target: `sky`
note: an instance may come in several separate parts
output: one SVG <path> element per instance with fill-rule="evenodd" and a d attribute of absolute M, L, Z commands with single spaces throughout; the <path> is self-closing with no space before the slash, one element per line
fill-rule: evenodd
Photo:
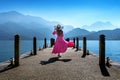
<path fill-rule="evenodd" d="M 41 17 L 46 20 L 51 21 L 57 21 L 65 25 L 71 25 L 75 27 L 80 27 L 84 25 L 90 25 L 98 21 L 106 22 L 110 21 L 113 25 L 118 26 L 120 27 L 120 0 L 0 0 L 0 12 L 15 11 L 17 11 L 23 14 L 28 15 Z"/>

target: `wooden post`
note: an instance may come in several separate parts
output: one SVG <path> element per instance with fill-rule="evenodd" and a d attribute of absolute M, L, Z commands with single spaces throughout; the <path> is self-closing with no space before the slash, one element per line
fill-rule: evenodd
<path fill-rule="evenodd" d="M 73 38 L 74 45 L 73 48 L 75 48 L 75 38 Z"/>
<path fill-rule="evenodd" d="M 19 66 L 19 61 L 20 49 L 20 36 L 19 35 L 15 35 L 14 44 L 14 57 L 15 61 L 14 59 L 15 66 Z"/>
<path fill-rule="evenodd" d="M 86 55 L 86 49 L 87 51 L 86 46 L 86 37 L 83 37 L 83 53 L 82 57 L 84 58 Z"/>
<path fill-rule="evenodd" d="M 99 48 L 99 64 L 101 67 L 105 67 L 105 36 L 104 35 L 100 35 Z"/>
<path fill-rule="evenodd" d="M 36 43 L 37 43 L 36 37 L 34 37 L 33 40 L 33 52 L 35 56 L 37 53 L 37 47 Z"/>
<path fill-rule="evenodd" d="M 44 48 L 47 48 L 47 41 L 45 37 L 44 42 Z"/>
<path fill-rule="evenodd" d="M 79 38 L 77 36 L 76 41 L 76 51 L 80 50 L 79 49 Z"/>
<path fill-rule="evenodd" d="M 55 41 L 54 37 L 53 39 L 52 37 L 50 41 L 51 41 L 51 46 L 49 47 L 52 47 L 54 45 Z"/>

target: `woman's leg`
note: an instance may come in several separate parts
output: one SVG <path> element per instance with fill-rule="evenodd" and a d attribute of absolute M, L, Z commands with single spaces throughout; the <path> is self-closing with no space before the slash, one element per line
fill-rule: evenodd
<path fill-rule="evenodd" d="M 61 56 L 59 52 L 58 55 L 59 59 Z"/>

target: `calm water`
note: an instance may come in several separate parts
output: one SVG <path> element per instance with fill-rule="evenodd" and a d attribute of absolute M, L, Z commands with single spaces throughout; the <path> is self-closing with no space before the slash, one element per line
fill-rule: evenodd
<path fill-rule="evenodd" d="M 0 62 L 6 61 L 7 60 L 11 58 L 12 56 L 13 58 L 14 52 L 14 42 L 9 40 L 10 41 L 7 40 L 5 41 L 0 41 Z M 112 58 L 112 60 L 120 62 L 120 49 L 119 44 L 120 46 L 120 41 L 106 41 L 106 57 L 110 57 L 111 60 Z M 20 47 L 21 45 L 21 51 L 20 49 L 21 54 L 23 54 L 27 52 L 28 52 L 33 49 L 33 44 L 32 46 L 33 42 L 30 40 L 22 40 L 21 43 Z M 91 40 L 87 41 L 87 49 L 95 53 L 95 54 L 99 54 L 99 41 L 95 40 L 93 40 L 89 41 Z M 37 40 L 37 48 L 42 47 L 43 47 L 43 40 L 39 40 L 38 42 Z M 79 44 L 82 49 L 83 46 L 83 41 L 80 41 Z M 47 44 L 50 44 L 50 41 L 47 41 Z"/>
<path fill-rule="evenodd" d="M 6 40 L 2 41 L 4 40 L 1 41 L 0 39 L 0 62 L 2 62 L 8 60 L 13 57 L 14 57 L 14 41 L 8 40 L 10 41 Z M 21 47 L 20 53 L 23 54 L 32 50 L 33 50 L 33 41 L 31 40 L 21 40 L 20 45 L 20 49 Z M 42 47 L 43 47 L 43 42 L 44 44 L 43 40 L 39 40 L 38 42 L 37 40 L 37 48 Z M 47 43 L 48 44 L 49 44 L 48 40 Z"/>
<path fill-rule="evenodd" d="M 117 41 L 106 40 L 108 41 L 105 41 L 105 46 L 106 44 L 105 48 L 106 48 L 105 54 L 106 52 L 106 57 L 111 57 L 109 58 L 115 61 L 120 62 L 120 48 L 119 44 L 120 46 L 120 41 L 115 40 Z M 92 41 L 87 41 L 87 49 L 93 52 L 94 53 L 99 55 L 99 41 L 95 40 L 90 40 Z M 81 48 L 83 48 L 83 43 L 81 40 L 79 43 Z"/>

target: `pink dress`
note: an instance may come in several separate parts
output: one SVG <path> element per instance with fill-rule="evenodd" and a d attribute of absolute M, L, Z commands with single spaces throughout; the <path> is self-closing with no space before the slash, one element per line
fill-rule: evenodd
<path fill-rule="evenodd" d="M 57 35 L 56 41 L 53 48 L 52 53 L 52 54 L 63 53 L 67 50 L 68 44 L 67 40 L 66 42 L 63 36 L 63 34 L 59 35 L 60 36 Z M 54 31 L 53 33 L 54 35 L 57 34 L 57 31 Z"/>

